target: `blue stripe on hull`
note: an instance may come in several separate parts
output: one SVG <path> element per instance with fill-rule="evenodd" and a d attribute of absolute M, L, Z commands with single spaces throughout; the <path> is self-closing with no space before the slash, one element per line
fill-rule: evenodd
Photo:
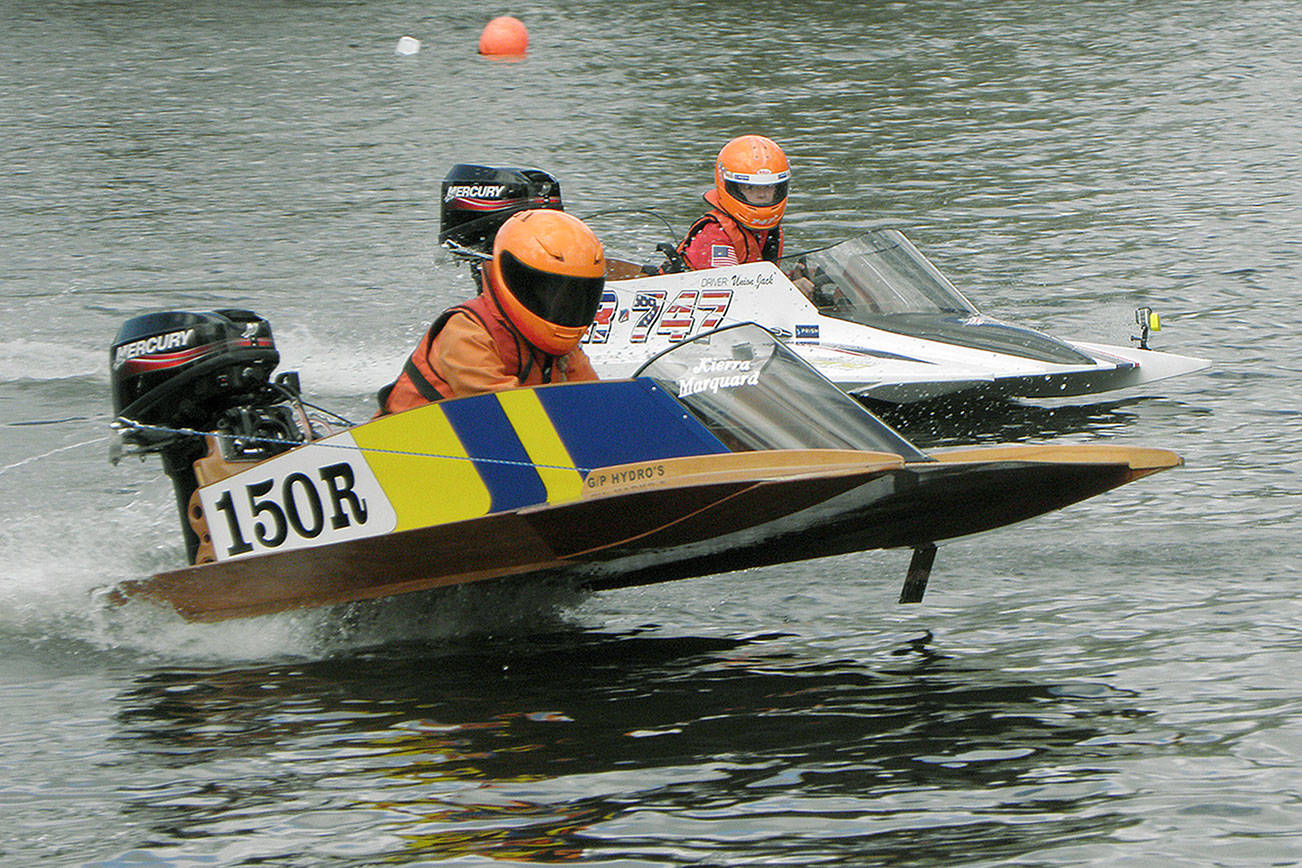
<path fill-rule="evenodd" d="M 493 459 L 489 461 L 476 461 L 475 466 L 491 496 L 490 512 L 514 509 L 547 501 L 546 489 L 528 454 L 495 396 L 481 396 L 475 399 L 444 402 L 442 406 L 456 434 L 470 457 L 477 459 Z"/>

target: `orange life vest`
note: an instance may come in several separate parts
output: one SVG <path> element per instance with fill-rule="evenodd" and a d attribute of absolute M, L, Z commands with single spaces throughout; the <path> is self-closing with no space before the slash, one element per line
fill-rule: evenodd
<path fill-rule="evenodd" d="M 379 391 L 377 395 L 381 415 L 415 406 L 413 392 L 430 402 L 452 397 L 453 392 L 448 382 L 434 370 L 429 360 L 432 344 L 449 320 L 456 315 L 470 316 L 477 320 L 488 333 L 501 357 L 506 370 L 513 372 L 523 386 L 550 382 L 554 358 L 543 354 L 531 346 L 511 328 L 486 289 L 469 301 L 446 310 L 435 320 L 405 363 L 402 372 L 394 382 Z"/>

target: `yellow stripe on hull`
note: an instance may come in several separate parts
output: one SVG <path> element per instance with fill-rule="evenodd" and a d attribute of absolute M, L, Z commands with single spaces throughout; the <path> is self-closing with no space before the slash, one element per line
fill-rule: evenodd
<path fill-rule="evenodd" d="M 384 417 L 353 430 L 353 435 L 367 462 L 389 498 L 396 513 L 398 531 L 482 516 L 490 510 L 491 495 L 441 408 L 437 404 L 407 412 Z"/>
<path fill-rule="evenodd" d="M 583 489 L 583 477 L 575 467 L 575 463 L 555 426 L 533 390 L 520 389 L 496 394 L 497 398 L 528 455 L 545 487 L 549 504 L 579 499 Z"/>

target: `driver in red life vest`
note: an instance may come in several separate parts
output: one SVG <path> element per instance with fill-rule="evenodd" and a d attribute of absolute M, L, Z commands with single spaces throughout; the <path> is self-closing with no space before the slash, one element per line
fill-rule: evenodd
<path fill-rule="evenodd" d="M 777 262 L 782 252 L 783 237 L 780 222 L 786 208 L 790 169 L 786 155 L 775 142 L 761 135 L 743 135 L 730 141 L 720 151 L 715 162 L 715 187 L 703 194 L 711 209 L 691 226 L 676 251 L 686 267 L 693 270 L 762 261 Z"/>
<path fill-rule="evenodd" d="M 395 382 L 379 392 L 379 416 L 399 412 L 439 400 L 552 382 L 597 380 L 597 376 L 579 342 L 596 315 L 604 287 L 605 261 L 602 244 L 588 226 L 572 215 L 550 208 L 521 211 L 505 221 L 495 237 L 492 259 L 484 271 L 482 292 L 470 301 L 451 308 L 438 317 L 418 345 Z"/>

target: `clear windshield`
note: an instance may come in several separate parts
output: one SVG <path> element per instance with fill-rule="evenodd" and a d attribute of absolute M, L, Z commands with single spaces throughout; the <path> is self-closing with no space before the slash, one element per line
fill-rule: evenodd
<path fill-rule="evenodd" d="M 851 320 L 907 313 L 938 313 L 976 315 L 979 311 L 897 230 L 876 230 L 824 250 L 798 255 L 783 262 L 788 271 L 794 266 L 814 282 L 813 300 L 825 314 Z"/>
<path fill-rule="evenodd" d="M 783 263 L 794 279 L 808 278 L 814 287 L 806 292 L 823 315 L 923 339 L 1028 358 L 1053 364 L 1094 365 L 1094 359 L 1060 340 L 1034 330 L 984 316 L 897 230 L 875 230 L 827 249 L 796 256 Z"/>
<path fill-rule="evenodd" d="M 747 323 L 703 334 L 649 360 L 636 375 L 654 379 L 733 451 L 784 449 L 834 448 L 896 453 L 911 461 L 927 460 L 926 456 L 815 370 L 762 327 Z"/>

